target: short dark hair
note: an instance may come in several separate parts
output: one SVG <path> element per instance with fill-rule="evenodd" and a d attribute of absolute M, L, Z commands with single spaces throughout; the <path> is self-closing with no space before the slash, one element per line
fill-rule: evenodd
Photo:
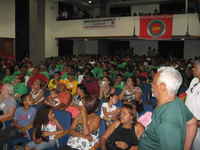
<path fill-rule="evenodd" d="M 97 109 L 98 107 L 99 101 L 96 96 L 89 96 L 85 97 L 84 107 L 86 108 L 88 114 L 94 113 Z"/>
<path fill-rule="evenodd" d="M 30 95 L 31 94 L 27 93 L 21 96 L 21 100 L 19 104 L 21 106 L 23 106 L 23 102 L 27 100 L 26 98 L 30 96 Z"/>
<path fill-rule="evenodd" d="M 133 123 L 134 125 L 137 121 L 137 117 L 135 113 L 134 114 L 134 109 L 136 109 L 132 106 L 134 105 L 128 104 L 124 104 L 122 108 L 124 108 L 128 109 L 130 113 L 133 117 Z"/>
<path fill-rule="evenodd" d="M 87 88 L 82 84 L 78 84 L 78 88 L 82 90 L 84 94 L 85 95 L 89 95 Z"/>

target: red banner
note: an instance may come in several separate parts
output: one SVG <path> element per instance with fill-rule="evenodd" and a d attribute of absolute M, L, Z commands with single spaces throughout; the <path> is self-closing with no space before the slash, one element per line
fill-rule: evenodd
<path fill-rule="evenodd" d="M 139 36 L 140 38 L 149 39 L 153 40 L 153 39 L 157 40 L 162 39 L 171 39 L 172 37 L 173 18 L 173 16 L 172 15 L 168 15 L 166 16 L 146 16 L 140 17 L 140 32 Z"/>

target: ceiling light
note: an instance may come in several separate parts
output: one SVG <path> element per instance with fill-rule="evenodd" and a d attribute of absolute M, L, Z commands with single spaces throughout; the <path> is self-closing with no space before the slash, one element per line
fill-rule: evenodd
<path fill-rule="evenodd" d="M 92 4 L 92 1 L 90 0 L 87 2 L 90 4 Z"/>

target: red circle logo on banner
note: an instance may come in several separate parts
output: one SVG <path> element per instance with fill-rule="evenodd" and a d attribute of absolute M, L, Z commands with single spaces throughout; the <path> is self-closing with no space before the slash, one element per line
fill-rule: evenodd
<path fill-rule="evenodd" d="M 157 38 L 165 34 L 166 30 L 166 24 L 161 20 L 153 20 L 149 22 L 147 26 L 148 29 L 147 30 L 148 35 L 153 37 Z"/>

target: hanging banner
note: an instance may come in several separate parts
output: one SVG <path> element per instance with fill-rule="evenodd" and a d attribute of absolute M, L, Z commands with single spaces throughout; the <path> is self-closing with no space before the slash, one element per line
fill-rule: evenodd
<path fill-rule="evenodd" d="M 171 39 L 172 37 L 173 18 L 173 17 L 174 16 L 170 15 L 164 16 L 144 16 L 140 17 L 140 32 L 139 37 L 145 39 L 157 40 L 164 39 Z"/>
<path fill-rule="evenodd" d="M 83 23 L 83 27 L 86 28 L 101 28 L 110 27 L 114 27 L 115 23 L 115 18 L 107 18 L 105 19 L 96 19 L 84 20 Z"/>

